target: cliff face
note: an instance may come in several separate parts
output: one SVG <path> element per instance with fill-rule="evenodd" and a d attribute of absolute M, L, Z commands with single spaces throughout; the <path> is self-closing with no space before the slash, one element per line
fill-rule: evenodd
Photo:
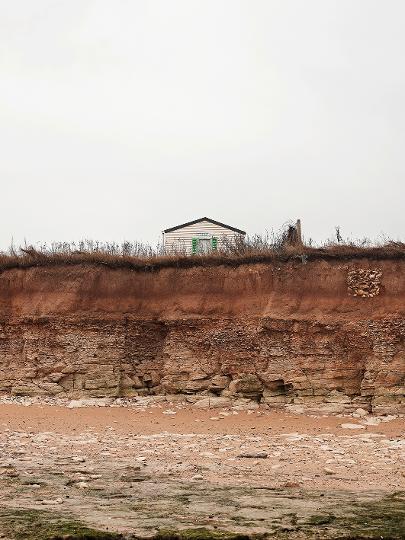
<path fill-rule="evenodd" d="M 404 261 L 357 260 L 341 262 L 279 263 L 271 265 L 245 265 L 237 268 L 219 267 L 213 268 L 167 269 L 154 273 L 114 270 L 97 266 L 57 266 L 4 271 L 0 276 L 0 392 L 17 395 L 102 396 L 124 396 L 166 393 L 205 393 L 264 401 L 271 405 L 324 403 L 329 409 L 366 407 L 377 412 L 405 412 L 405 298 Z"/>

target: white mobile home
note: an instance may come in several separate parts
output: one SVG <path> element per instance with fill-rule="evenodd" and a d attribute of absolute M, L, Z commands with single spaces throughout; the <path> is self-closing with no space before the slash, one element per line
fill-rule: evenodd
<path fill-rule="evenodd" d="M 206 253 L 217 250 L 226 242 L 234 242 L 236 238 L 245 236 L 246 232 L 239 229 L 214 220 L 206 217 L 201 218 L 169 228 L 163 231 L 163 241 L 165 252 L 168 253 L 182 252 L 190 254 L 199 254 Z"/>

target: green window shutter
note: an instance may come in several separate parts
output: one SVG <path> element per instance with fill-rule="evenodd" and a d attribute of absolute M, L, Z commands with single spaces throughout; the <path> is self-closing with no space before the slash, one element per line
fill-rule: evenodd
<path fill-rule="evenodd" d="M 192 238 L 192 254 L 196 254 L 197 253 L 198 239 L 196 238 Z"/>
<path fill-rule="evenodd" d="M 218 244 L 218 239 L 214 237 L 213 237 L 211 241 L 212 248 L 213 250 L 217 250 Z"/>

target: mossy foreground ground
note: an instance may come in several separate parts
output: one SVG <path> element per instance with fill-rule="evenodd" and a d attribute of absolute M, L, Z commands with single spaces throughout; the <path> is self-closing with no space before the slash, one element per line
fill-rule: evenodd
<path fill-rule="evenodd" d="M 281 539 L 342 539 L 385 540 L 392 539 L 401 540 L 405 539 L 405 492 L 399 492 L 372 502 L 352 501 L 346 505 L 339 495 L 340 504 L 333 514 L 328 495 L 326 496 L 324 510 L 318 513 L 304 516 L 294 512 L 288 513 L 276 518 L 262 521 L 261 531 L 258 532 L 252 519 L 252 532 L 238 532 L 239 524 L 235 519 L 235 525 L 228 530 L 218 529 L 216 525 L 191 528 L 165 528 L 152 530 L 146 536 L 135 533 L 123 533 L 94 528 L 73 517 L 53 512 L 29 509 L 0 508 L 0 538 L 10 540 L 107 540 L 152 538 L 156 540 L 245 540 L 254 539 L 263 540 L 268 538 Z M 277 494 L 274 504 L 280 496 L 285 499 L 289 497 L 287 492 Z M 249 522 L 241 520 L 245 530 L 249 527 Z M 305 494 L 301 493 L 302 502 L 305 502 Z M 313 498 L 313 494 L 308 494 L 309 501 Z"/>
<path fill-rule="evenodd" d="M 348 419 L 299 416 L 272 413 L 191 409 L 158 403 L 155 408 L 141 406 L 142 410 L 108 407 L 71 408 L 11 405 L 0 408 L 0 540 L 111 539 L 197 540 L 374 539 L 405 539 L 404 423 L 401 417 L 377 425 L 364 423 L 352 430 L 340 426 Z"/>
<path fill-rule="evenodd" d="M 57 540 L 61 539 L 66 540 L 72 539 L 83 540 L 114 540 L 122 537 L 121 535 L 105 531 L 101 531 L 88 527 L 81 522 L 48 512 L 36 510 L 8 509 L 0 509 L 0 538 L 20 540 Z"/>

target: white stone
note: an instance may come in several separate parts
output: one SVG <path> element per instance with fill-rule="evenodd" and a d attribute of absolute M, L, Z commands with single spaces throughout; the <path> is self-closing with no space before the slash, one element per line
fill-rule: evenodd
<path fill-rule="evenodd" d="M 366 419 L 365 418 L 364 423 L 363 421 L 364 425 L 369 425 L 373 426 L 378 425 L 381 423 L 381 419 L 377 417 L 370 417 Z"/>
<path fill-rule="evenodd" d="M 341 424 L 341 426 L 344 429 L 365 429 L 364 425 L 348 423 Z"/>
<path fill-rule="evenodd" d="M 304 407 L 300 405 L 295 405 L 287 404 L 285 407 L 286 410 L 294 414 L 303 414 L 305 411 Z"/>
<path fill-rule="evenodd" d="M 229 398 L 223 397 L 207 397 L 209 398 L 204 398 L 196 402 L 193 406 L 195 408 L 204 409 L 215 408 L 230 407 L 231 405 L 231 401 Z"/>
<path fill-rule="evenodd" d="M 77 483 L 76 482 L 76 486 L 81 489 L 84 489 L 88 487 L 88 483 L 82 481 Z"/>
<path fill-rule="evenodd" d="M 91 407 L 89 406 L 98 407 L 104 407 L 108 406 L 112 404 L 113 400 L 112 398 L 86 398 L 88 399 L 71 400 L 66 407 L 70 408 L 74 408 Z"/>
<path fill-rule="evenodd" d="M 244 411 L 254 410 L 259 408 L 259 404 L 257 402 L 247 399 L 243 399 L 243 398 L 234 401 L 233 406 L 234 409 Z"/>
<path fill-rule="evenodd" d="M 357 415 L 359 417 L 364 417 L 368 415 L 368 413 L 365 409 L 361 408 L 359 408 L 354 411 L 353 415 Z"/>
<path fill-rule="evenodd" d="M 80 456 L 75 456 L 71 458 L 73 462 L 77 463 L 81 463 L 85 462 L 85 458 Z"/>

